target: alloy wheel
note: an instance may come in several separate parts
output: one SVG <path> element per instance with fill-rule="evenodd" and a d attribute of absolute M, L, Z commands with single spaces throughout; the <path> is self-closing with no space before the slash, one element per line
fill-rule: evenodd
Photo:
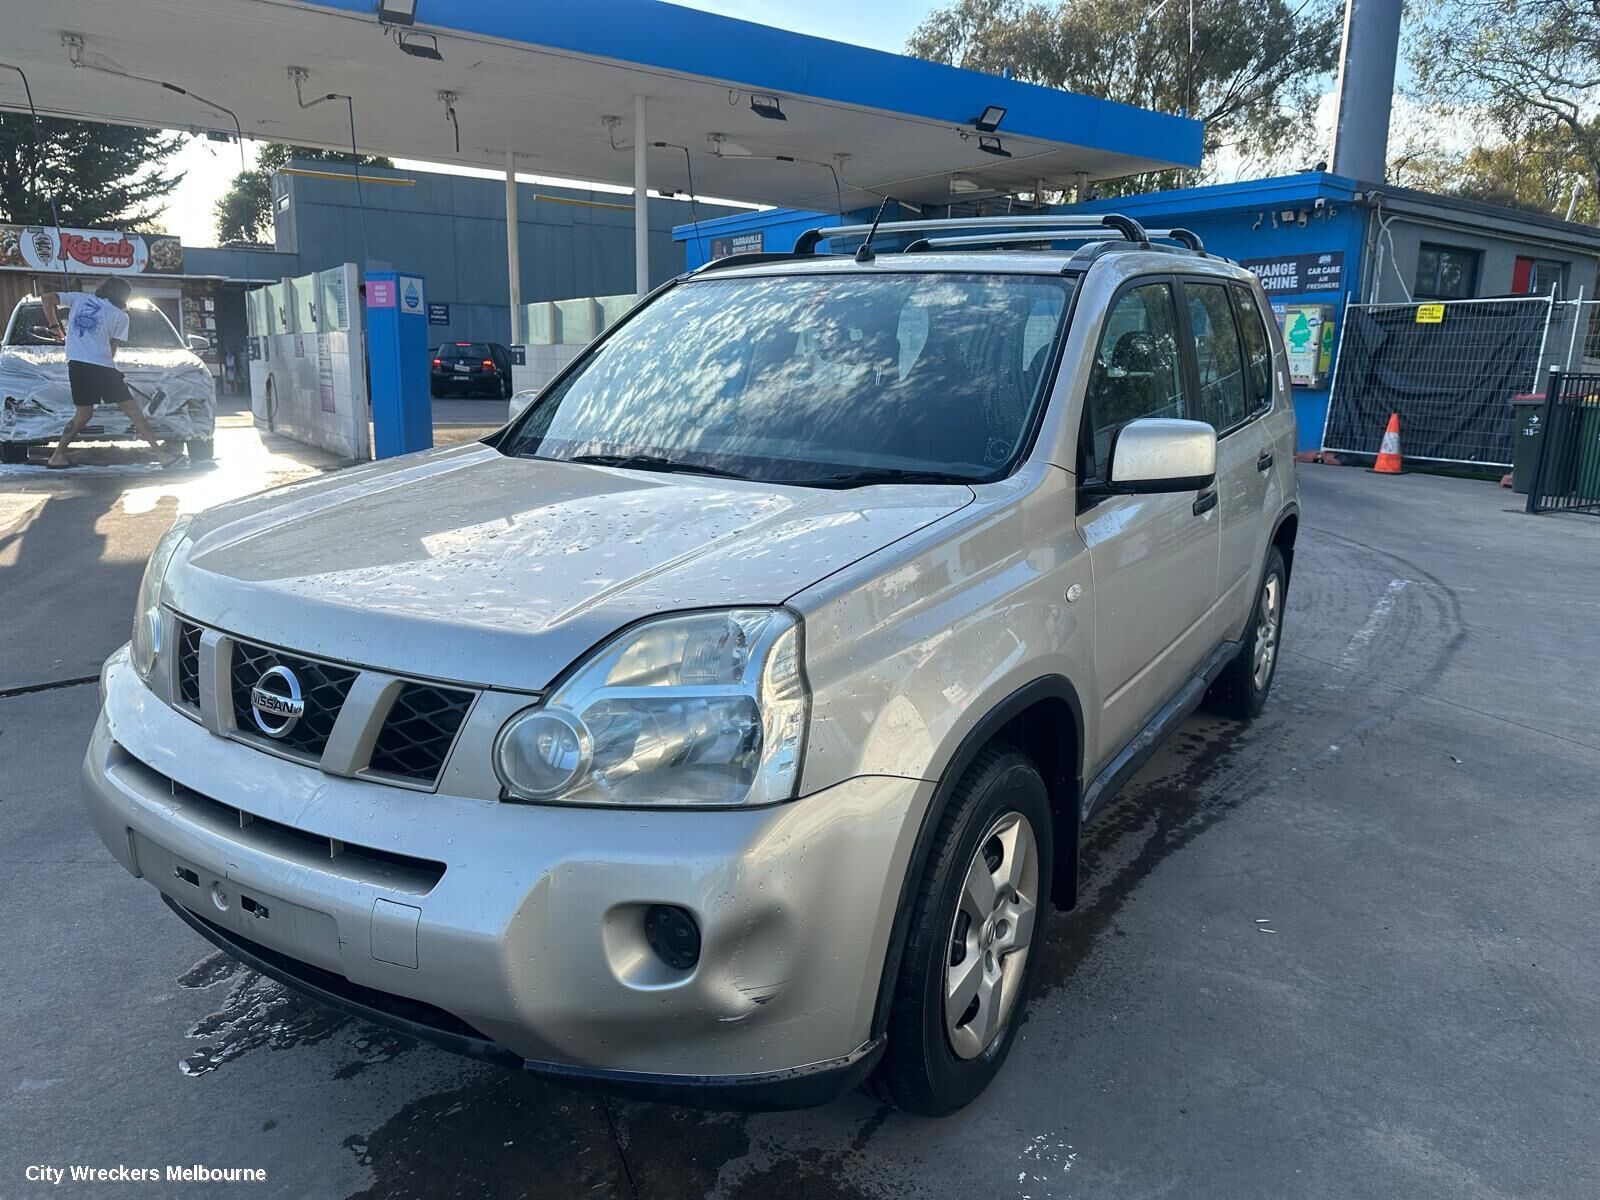
<path fill-rule="evenodd" d="M 1269 575 L 1263 586 L 1258 606 L 1259 613 L 1252 656 L 1252 680 L 1257 691 L 1264 691 L 1271 679 L 1276 657 L 1281 623 L 1281 580 L 1276 573 Z"/>
<path fill-rule="evenodd" d="M 951 932 L 944 987 L 945 1025 L 951 1048 L 962 1059 L 975 1059 L 991 1046 L 1004 1029 L 1019 992 L 1035 926 L 1040 862 L 1033 830 L 1025 816 L 1013 811 L 996 818 L 982 838 L 964 877 Z"/>

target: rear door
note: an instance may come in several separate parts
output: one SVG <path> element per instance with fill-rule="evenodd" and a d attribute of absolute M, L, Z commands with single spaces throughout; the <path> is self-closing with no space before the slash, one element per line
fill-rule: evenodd
<path fill-rule="evenodd" d="M 1262 556 L 1268 477 L 1274 462 L 1274 443 L 1260 418 L 1271 405 L 1271 353 L 1259 315 L 1248 293 L 1223 279 L 1184 279 L 1187 318 L 1197 371 L 1198 418 L 1212 424 L 1217 432 L 1217 485 L 1220 515 L 1219 602 L 1211 633 L 1214 641 L 1237 635 L 1240 620 L 1247 614 Z M 1241 291 L 1250 308 L 1242 311 L 1236 307 Z M 1254 315 L 1254 325 L 1247 325 L 1239 318 Z"/>
<path fill-rule="evenodd" d="M 1101 714 L 1093 754 L 1095 771 L 1114 755 L 1181 686 L 1213 644 L 1207 621 L 1216 600 L 1220 522 L 1209 492 L 1103 497 L 1086 503 L 1077 516 L 1079 531 L 1089 549 L 1095 592 L 1095 662 Z M 1124 423 L 1143 417 L 1186 417 L 1193 414 L 1186 385 L 1179 282 L 1172 277 L 1146 277 L 1124 284 L 1109 308 L 1091 370 L 1080 429 L 1079 479 L 1090 484 L 1106 480 L 1114 436 Z"/>

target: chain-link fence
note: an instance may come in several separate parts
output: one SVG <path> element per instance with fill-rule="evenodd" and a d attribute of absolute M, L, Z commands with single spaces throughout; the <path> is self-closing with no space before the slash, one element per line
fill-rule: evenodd
<path fill-rule="evenodd" d="M 1324 450 L 1363 455 L 1376 455 L 1391 412 L 1400 414 L 1405 457 L 1441 463 L 1509 467 L 1514 443 L 1511 397 L 1540 390 L 1548 346 L 1555 335 L 1555 310 L 1560 307 L 1571 322 L 1582 324 L 1582 305 L 1556 305 L 1550 296 L 1508 299 L 1396 304 L 1347 304 L 1321 446 Z"/>

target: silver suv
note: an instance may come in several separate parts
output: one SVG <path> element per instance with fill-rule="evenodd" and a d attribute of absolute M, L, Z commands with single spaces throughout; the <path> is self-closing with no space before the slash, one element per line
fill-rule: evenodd
<path fill-rule="evenodd" d="M 854 253 L 816 253 L 817 244 L 863 242 L 865 228 L 818 230 L 792 254 L 727 258 L 665 286 L 587 350 L 517 419 L 486 441 L 373 464 L 221 506 L 174 527 L 156 550 L 142 583 L 131 643 L 106 663 L 101 712 L 84 767 L 89 809 L 107 848 L 197 932 L 270 977 L 347 1010 L 465 1052 L 554 1075 L 722 1107 L 817 1104 L 868 1078 L 905 1109 L 943 1115 L 974 1099 L 1001 1067 L 1020 1027 L 1048 911 L 1075 905 L 1080 827 L 1202 699 L 1243 719 L 1260 711 L 1273 678 L 1296 531 L 1295 434 L 1285 353 L 1256 280 L 1182 231 L 1145 231 L 1132 221 L 1006 218 L 1005 232 L 975 222 L 886 226 Z"/>

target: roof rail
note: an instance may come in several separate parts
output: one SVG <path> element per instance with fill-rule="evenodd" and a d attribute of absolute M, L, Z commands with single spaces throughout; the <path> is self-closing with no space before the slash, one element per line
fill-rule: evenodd
<path fill-rule="evenodd" d="M 941 231 L 1052 229 L 1077 231 L 1114 229 L 1131 242 L 1148 242 L 1148 237 L 1139 222 L 1120 214 L 1107 214 L 1103 216 L 1047 215 L 1005 216 L 888 222 L 878 225 L 879 234 L 904 233 L 922 234 Z M 801 234 L 794 247 L 797 255 L 813 254 L 819 242 L 866 236 L 872 227 L 867 224 L 813 228 Z"/>
<path fill-rule="evenodd" d="M 1170 249 L 1151 246 L 1150 242 L 1159 239 L 1178 241 L 1191 251 L 1203 255 L 1205 251 L 1199 238 L 1188 230 L 1141 230 L 1147 240 L 1129 242 L 1105 237 L 1105 228 L 1088 229 L 1040 229 L 1034 231 L 1002 232 L 955 237 L 921 238 L 907 245 L 902 253 L 914 253 L 935 250 L 1067 241 L 1098 242 L 1109 241 L 1114 244 L 1156 249 Z"/>
<path fill-rule="evenodd" d="M 765 262 L 784 261 L 793 259 L 796 255 L 791 252 L 771 251 L 747 251 L 711 259 L 686 273 L 692 275 L 718 270 L 759 264 Z"/>

